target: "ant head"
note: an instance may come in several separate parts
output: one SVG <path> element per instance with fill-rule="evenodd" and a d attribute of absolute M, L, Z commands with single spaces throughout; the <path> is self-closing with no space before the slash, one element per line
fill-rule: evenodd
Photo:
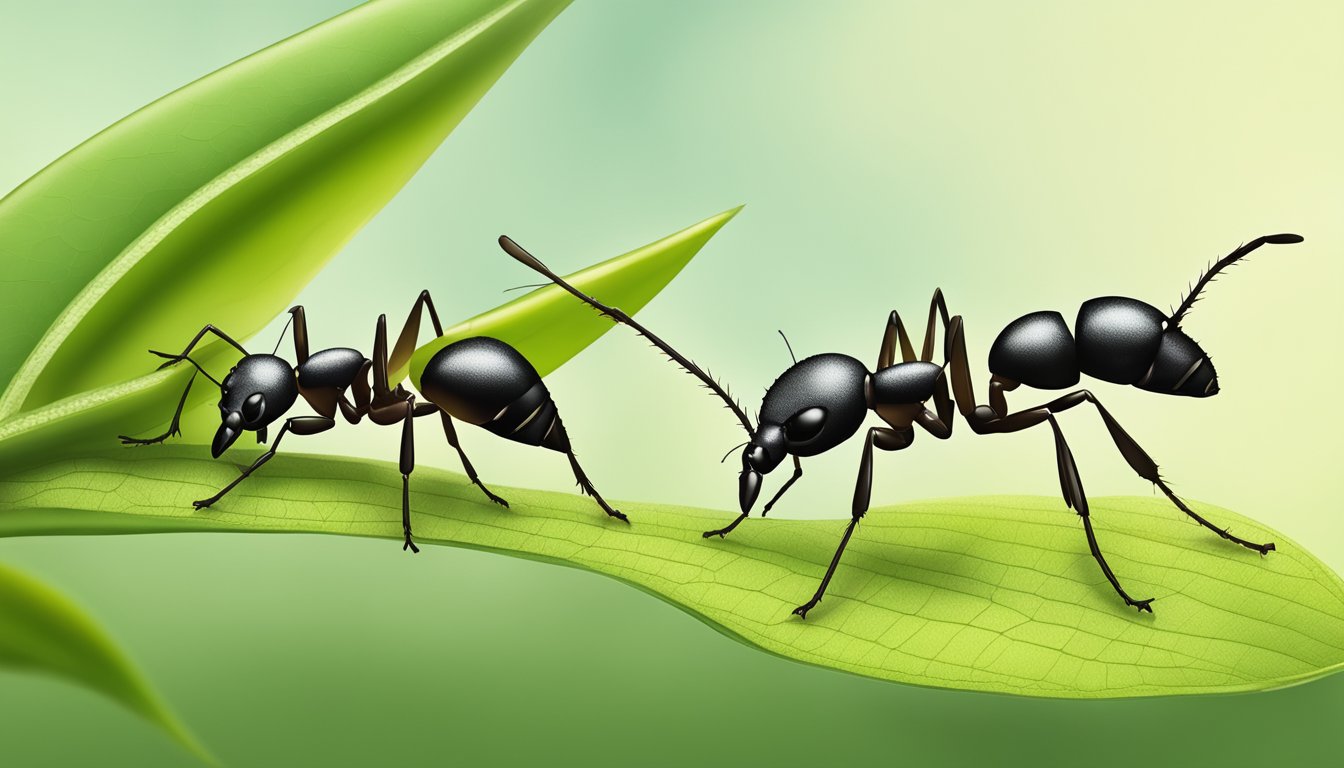
<path fill-rule="evenodd" d="M 1208 397 L 1217 394 L 1219 389 L 1215 368 L 1208 356 L 1197 343 L 1177 327 L 1170 327 L 1164 331 L 1153 364 L 1143 378 L 1136 384 L 1139 388 L 1157 393 L 1196 397 Z"/>
<path fill-rule="evenodd" d="M 267 353 L 245 356 L 222 381 L 219 405 L 222 423 L 212 443 L 212 455 L 217 458 L 234 443 L 244 430 L 256 431 L 262 429 L 282 416 L 294 404 L 298 394 L 294 371 L 282 358 Z"/>
<path fill-rule="evenodd" d="M 742 470 L 739 477 L 739 501 L 742 512 L 749 512 L 760 491 L 762 475 L 767 474 L 779 465 L 787 454 L 787 439 L 782 426 L 771 424 L 761 424 L 743 450 L 742 461 Z"/>

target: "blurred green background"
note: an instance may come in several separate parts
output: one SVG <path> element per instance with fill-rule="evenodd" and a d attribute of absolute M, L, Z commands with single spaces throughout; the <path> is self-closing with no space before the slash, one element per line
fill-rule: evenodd
<path fill-rule="evenodd" d="M 761 391 L 788 363 L 781 327 L 800 355 L 833 350 L 875 359 L 888 310 L 921 320 L 934 286 L 966 317 L 974 367 L 1004 323 L 1032 309 L 1059 309 L 1069 318 L 1085 298 L 1116 293 L 1173 306 L 1207 261 L 1264 232 L 1299 231 L 1306 244 L 1263 251 L 1216 283 L 1185 324 L 1216 360 L 1223 392 L 1200 402 L 1098 385 L 1095 391 L 1186 495 L 1264 520 L 1344 571 L 1337 387 L 1344 371 L 1336 341 L 1344 185 L 1344 7 L 1334 3 L 943 4 L 577 0 L 529 49 L 411 183 L 302 294 L 314 346 L 369 346 L 377 314 L 402 317 L 421 288 L 431 288 L 446 322 L 506 301 L 500 290 L 535 279 L 493 245 L 506 232 L 563 272 L 612 256 L 741 202 L 748 206 L 641 316 L 650 327 L 729 382 L 753 410 Z M 423 761 L 475 764 L 825 764 L 839 762 L 1254 764 L 1291 754 L 1302 764 L 1336 757 L 1344 677 L 1254 696 L 1085 703 L 1030 700 L 897 686 L 791 663 L 743 647 L 667 605 L 595 574 L 445 547 L 404 558 L 392 542 L 299 536 L 179 535 L 0 540 L 0 557 L 65 590 L 105 623 L 205 742 L 233 765 L 358 765 Z M 5 2 L 0 17 L 0 190 L 10 189 L 87 136 L 168 91 L 351 6 L 333 1 Z M 726 508 L 735 506 L 735 469 L 717 460 L 741 436 L 730 416 L 631 333 L 613 332 L 547 380 L 587 469 L 607 497 Z M 9 765 L 178 765 L 188 758 L 158 732 L 91 693 L 44 679 L 0 673 L 0 760 Z M 874 503 L 985 493 L 1058 493 L 1046 432 L 976 439 L 962 424 L 953 439 L 878 458 Z M 572 490 L 564 460 L 470 430 L 463 442 L 490 483 Z M 845 517 L 860 449 L 859 441 L 809 463 L 779 516 Z M 1080 409 L 1062 418 L 1091 495 L 1150 493 L 1114 451 L 1097 417 Z M 365 425 L 291 444 L 286 449 L 395 459 L 398 432 Z M 421 435 L 419 461 L 458 470 L 450 448 Z M 1023 391 L 1010 401 L 1025 406 L 1046 398 Z"/>

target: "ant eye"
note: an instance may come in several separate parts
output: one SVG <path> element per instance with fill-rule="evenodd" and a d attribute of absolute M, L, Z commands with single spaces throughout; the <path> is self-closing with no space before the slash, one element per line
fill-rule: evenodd
<path fill-rule="evenodd" d="M 811 440 L 820 433 L 825 422 L 827 413 L 825 409 L 820 407 L 813 407 L 804 410 L 793 416 L 784 426 L 784 430 L 790 442 L 800 443 Z"/>
<path fill-rule="evenodd" d="M 248 422 L 256 422 L 262 415 L 265 403 L 264 396 L 260 393 L 256 393 L 247 398 L 244 402 L 241 410 L 244 420 Z"/>

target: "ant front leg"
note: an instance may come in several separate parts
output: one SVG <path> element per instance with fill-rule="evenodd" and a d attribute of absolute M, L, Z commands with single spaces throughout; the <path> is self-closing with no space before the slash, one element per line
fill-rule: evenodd
<path fill-rule="evenodd" d="M 761 516 L 765 517 L 766 515 L 793 484 L 804 475 L 799 456 L 793 455 L 794 469 L 790 477 L 771 498 L 762 509 Z M 708 538 L 716 535 L 722 538 L 732 531 L 748 517 L 749 512 L 743 512 L 728 525 L 722 528 L 704 532 L 701 537 Z"/>
<path fill-rule="evenodd" d="M 873 455 L 873 446 L 885 451 L 897 451 L 907 447 L 913 442 L 914 430 L 899 431 L 887 428 L 875 427 L 869 429 L 862 456 L 852 507 L 852 518 L 825 574 L 812 599 L 795 609 L 793 613 L 805 619 L 807 613 L 820 602 L 835 571 L 843 553 L 859 521 L 866 513 L 870 505 Z"/>
<path fill-rule="evenodd" d="M 796 481 L 802 477 L 803 471 L 799 457 L 795 455 L 793 456 L 794 470 L 790 477 L 766 504 L 762 510 L 761 516 L 765 517 L 775 504 Z"/>
<path fill-rule="evenodd" d="M 332 428 L 335 424 L 335 420 L 325 417 L 306 416 L 288 418 L 268 450 L 255 460 L 253 464 L 243 471 L 241 475 L 210 498 L 193 502 L 193 506 L 198 510 L 212 505 L 272 458 L 275 454 L 284 436 L 290 432 L 300 435 L 311 435 L 320 433 Z"/>
<path fill-rule="evenodd" d="M 194 348 L 202 339 L 206 333 L 212 333 L 237 349 L 245 356 L 249 354 L 245 348 L 232 338 L 211 324 L 206 324 L 187 345 L 181 353 L 176 355 L 150 350 L 150 353 L 167 360 L 164 364 L 160 365 L 159 370 L 179 361 L 187 360 L 203 372 L 199 364 L 188 356 Z"/>
<path fill-rule="evenodd" d="M 198 373 L 193 373 L 182 394 L 167 431 L 157 437 L 144 439 L 133 438 L 125 435 L 118 435 L 121 442 L 128 445 L 145 445 L 161 443 L 170 437 L 180 435 L 180 418 L 192 386 Z"/>

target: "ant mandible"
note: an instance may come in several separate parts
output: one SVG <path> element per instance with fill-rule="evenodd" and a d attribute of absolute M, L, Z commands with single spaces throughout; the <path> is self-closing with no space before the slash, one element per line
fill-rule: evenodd
<path fill-rule="evenodd" d="M 893 452 L 912 445 L 916 424 L 940 440 L 952 434 L 954 401 L 948 394 L 948 371 L 956 407 L 976 434 L 1018 432 L 1047 422 L 1053 430 L 1059 477 L 1064 500 L 1082 519 L 1089 548 L 1106 578 L 1127 605 L 1152 613 L 1152 598 L 1134 599 L 1124 590 L 1099 548 L 1078 469 L 1054 415 L 1086 402 L 1095 406 L 1120 454 L 1139 476 L 1156 484 L 1179 510 L 1226 540 L 1265 554 L 1274 550 L 1274 543 L 1256 544 L 1221 529 L 1188 507 L 1164 482 L 1153 459 L 1127 433 L 1088 389 L 1079 389 L 1037 407 L 1011 413 L 1004 394 L 1022 385 L 1043 390 L 1067 389 L 1079 384 L 1080 374 L 1161 394 L 1206 397 L 1218 393 L 1216 373 L 1206 353 L 1179 326 L 1205 287 L 1220 272 L 1263 245 L 1300 243 L 1304 238 L 1293 233 L 1263 236 L 1237 249 L 1205 271 L 1176 310 L 1168 315 L 1138 299 L 1102 296 L 1082 304 L 1072 333 L 1060 312 L 1044 311 L 1024 315 L 1003 328 L 989 351 L 989 405 L 977 405 L 971 380 L 961 315 L 950 318 L 941 290 L 933 293 L 921 355 L 917 359 L 899 314 L 890 313 L 874 373 L 851 356 L 826 352 L 797 361 L 767 388 L 755 428 L 730 395 L 711 377 L 625 313 L 580 292 L 507 237 L 499 238 L 504 251 L 616 322 L 632 327 L 722 399 L 748 432 L 739 479 L 740 515 L 724 528 L 705 532 L 703 537 L 726 536 L 747 517 L 759 494 L 762 478 L 792 456 L 794 472 L 761 511 L 765 514 L 802 475 L 800 458 L 820 454 L 845 442 L 859 430 L 869 409 L 888 425 L 867 430 L 852 506 L 852 517 L 814 596 L 792 612 L 802 618 L 820 602 L 857 525 L 870 506 L 873 448 Z M 945 338 L 944 365 L 932 363 L 936 322 L 941 317 Z M 899 345 L 901 362 L 894 360 Z"/>
<path fill-rule="evenodd" d="M 444 333 L 428 290 L 421 292 L 389 357 L 385 314 L 378 318 L 372 361 L 350 347 L 326 349 L 310 355 L 304 307 L 295 305 L 290 311 L 297 364 L 293 366 L 274 354 L 253 354 L 215 326 L 206 324 L 179 355 L 149 350 L 166 361 L 160 369 L 184 360 L 219 387 L 221 423 L 210 448 L 214 459 L 222 455 L 244 431 L 255 431 L 258 443 L 266 443 L 267 427 L 288 412 L 300 395 L 319 415 L 287 418 L 267 451 L 217 494 L 192 503 L 197 510 L 211 506 L 274 456 L 285 434 L 312 435 L 334 428 L 337 407 L 349 423 L 357 425 L 366 414 L 377 425 L 402 425 L 399 467 L 403 481 L 402 504 L 403 550 L 419 551 L 412 539 L 408 479 L 414 468 L 413 419 L 439 414 L 447 441 L 457 451 L 468 477 L 493 502 L 507 508 L 507 501 L 490 491 L 481 481 L 459 442 L 452 419 L 474 424 L 509 440 L 565 453 L 578 484 L 609 516 L 628 522 L 627 517 L 607 504 L 581 468 L 549 391 L 531 363 L 511 345 L 489 336 L 470 337 L 450 343 L 432 356 L 421 373 L 420 392 L 429 402 L 420 402 L 399 383 L 389 382 L 388 372 L 400 370 L 414 352 L 423 310 L 427 310 L 438 338 Z M 208 332 L 238 349 L 244 356 L 221 381 L 215 380 L 189 354 Z M 141 445 L 160 443 L 179 432 L 179 421 L 196 373 L 184 390 L 167 432 L 145 440 L 119 435 L 122 443 Z"/>

